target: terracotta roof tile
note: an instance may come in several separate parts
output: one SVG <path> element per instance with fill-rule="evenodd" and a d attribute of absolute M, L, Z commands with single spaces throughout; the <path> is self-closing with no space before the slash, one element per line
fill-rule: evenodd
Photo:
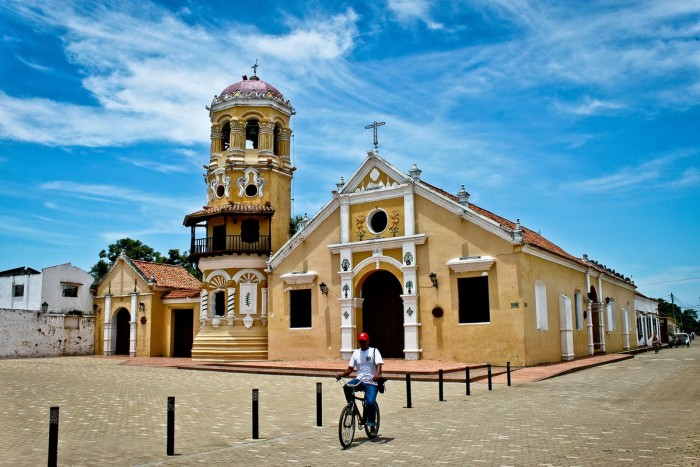
<path fill-rule="evenodd" d="M 193 276 L 182 266 L 159 263 L 137 260 L 131 260 L 134 265 L 140 270 L 147 279 L 154 278 L 158 286 L 176 289 L 199 290 L 201 282 Z"/>
<path fill-rule="evenodd" d="M 199 290 L 181 289 L 177 289 L 167 293 L 163 298 L 165 299 L 188 298 L 198 298 L 200 294 Z"/>
<path fill-rule="evenodd" d="M 545 238 L 531 230 L 521 226 L 524 236 L 524 242 L 583 265 L 590 266 L 595 266 L 570 254 L 561 248 Z M 517 224 L 469 202 L 467 207 L 478 214 L 490 219 L 509 229 L 514 229 Z M 452 194 L 421 180 L 420 183 L 424 185 L 428 188 L 459 203 L 458 197 Z"/>
<path fill-rule="evenodd" d="M 271 206 L 267 205 L 237 204 L 226 204 L 224 205 L 209 207 L 204 207 L 204 209 L 186 215 L 183 224 L 187 226 L 197 222 L 199 220 L 221 214 L 256 214 L 271 215 L 275 213 L 275 209 Z"/>

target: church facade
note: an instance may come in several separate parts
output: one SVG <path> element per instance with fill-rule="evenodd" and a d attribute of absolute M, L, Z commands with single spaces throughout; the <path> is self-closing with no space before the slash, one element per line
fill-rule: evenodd
<path fill-rule="evenodd" d="M 421 180 L 417 165 L 404 172 L 380 156 L 376 145 L 346 182 L 342 178 L 323 208 L 289 239 L 291 185 L 294 169 L 289 160 L 289 119 L 295 110 L 277 89 L 255 76 L 227 87 L 213 102 L 209 112 L 212 126 L 210 159 L 205 176 L 208 204 L 200 211 L 185 216 L 184 224 L 192 229 L 191 253 L 203 273 L 198 330 L 191 353 L 195 360 L 290 359 L 348 359 L 360 331 L 369 332 L 373 344 L 388 358 L 445 360 L 499 364 L 532 365 L 636 347 L 635 285 L 628 279 L 585 257 L 578 259 L 531 230 L 470 203 L 464 186 L 454 195 Z"/>

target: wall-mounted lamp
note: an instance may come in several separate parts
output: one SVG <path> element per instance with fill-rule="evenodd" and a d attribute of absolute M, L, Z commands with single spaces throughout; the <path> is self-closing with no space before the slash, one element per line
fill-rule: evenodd
<path fill-rule="evenodd" d="M 45 300 L 41 305 L 41 311 L 43 312 L 47 312 L 48 308 L 48 304 Z"/>
<path fill-rule="evenodd" d="M 328 286 L 323 282 L 322 281 L 319 285 L 321 293 L 324 295 L 327 295 L 329 290 L 328 291 Z"/>
<path fill-rule="evenodd" d="M 140 313 L 145 313 L 145 304 L 142 302 L 140 302 L 138 308 Z"/>
<path fill-rule="evenodd" d="M 430 281 L 431 279 L 432 285 L 433 287 L 438 288 L 438 282 L 437 275 L 433 272 L 432 271 L 429 275 Z"/>
<path fill-rule="evenodd" d="M 93 312 L 96 313 L 97 313 L 98 309 L 99 309 L 99 305 L 97 304 L 93 304 Z"/>
<path fill-rule="evenodd" d="M 605 299 L 605 303 L 608 304 L 609 304 L 611 300 L 610 297 L 606 297 Z"/>

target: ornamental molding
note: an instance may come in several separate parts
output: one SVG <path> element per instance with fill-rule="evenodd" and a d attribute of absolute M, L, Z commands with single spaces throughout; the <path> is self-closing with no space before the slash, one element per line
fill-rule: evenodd
<path fill-rule="evenodd" d="M 280 277 L 286 284 L 291 285 L 306 284 L 310 284 L 314 281 L 317 276 L 317 273 L 313 271 L 309 271 L 305 272 L 294 272 L 283 274 Z"/>
<path fill-rule="evenodd" d="M 522 246 L 522 253 L 523 253 L 549 261 L 575 270 L 582 273 L 586 273 L 591 271 L 590 269 L 574 261 L 566 259 L 554 254 L 540 249 L 527 244 Z"/>
<path fill-rule="evenodd" d="M 344 199 L 348 199 L 351 205 L 359 204 L 363 203 L 404 197 L 404 192 L 403 188 L 406 185 L 392 185 L 391 187 L 381 188 L 376 188 L 359 192 L 355 192 L 341 195 Z"/>
<path fill-rule="evenodd" d="M 386 256 L 382 256 L 376 255 L 365 259 L 356 265 L 352 272 L 356 275 L 366 266 L 375 263 L 375 268 L 379 270 L 379 264 L 383 262 L 390 264 L 401 270 L 402 266 L 401 262 L 393 258 Z"/>
<path fill-rule="evenodd" d="M 263 273 L 257 270 L 253 269 L 244 269 L 239 271 L 234 275 L 233 280 L 238 283 L 242 281 L 245 282 L 263 282 L 266 277 Z"/>
<path fill-rule="evenodd" d="M 514 242 L 511 230 L 493 220 L 481 215 L 462 205 L 458 202 L 436 192 L 421 184 L 415 184 L 415 193 L 421 196 L 427 200 L 459 216 L 463 219 L 474 224 L 508 242 L 514 244 L 519 244 L 518 242 Z"/>
<path fill-rule="evenodd" d="M 451 259 L 445 263 L 453 272 L 460 273 L 478 271 L 486 271 L 491 268 L 495 261 L 493 257 L 489 256 L 474 256 L 476 257 L 458 258 Z"/>
<path fill-rule="evenodd" d="M 416 234 L 416 235 L 385 238 L 373 239 L 355 242 L 328 245 L 329 250 L 334 254 L 338 254 L 345 250 L 353 253 L 360 252 L 373 251 L 377 249 L 387 250 L 394 249 L 403 248 L 406 243 L 412 243 L 415 245 L 423 245 L 428 238 L 427 234 Z"/>

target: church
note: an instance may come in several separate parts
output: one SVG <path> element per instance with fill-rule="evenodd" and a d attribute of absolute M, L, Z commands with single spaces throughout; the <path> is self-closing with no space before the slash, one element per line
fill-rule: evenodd
<path fill-rule="evenodd" d="M 281 92 L 255 74 L 224 88 L 208 107 L 211 126 L 210 154 L 205 175 L 206 207 L 185 216 L 183 224 L 191 229 L 190 255 L 202 272 L 191 356 L 196 361 L 342 359 L 350 357 L 358 332 L 366 331 L 385 357 L 412 360 L 427 359 L 527 366 L 622 350 L 636 347 L 635 286 L 631 280 L 588 258 L 571 255 L 536 232 L 471 203 L 463 185 L 454 194 L 422 180 L 417 164 L 404 171 L 382 158 L 375 143 L 354 172 L 341 179 L 323 207 L 290 238 L 291 186 L 295 170 L 290 161 L 290 118 L 296 111 Z"/>

